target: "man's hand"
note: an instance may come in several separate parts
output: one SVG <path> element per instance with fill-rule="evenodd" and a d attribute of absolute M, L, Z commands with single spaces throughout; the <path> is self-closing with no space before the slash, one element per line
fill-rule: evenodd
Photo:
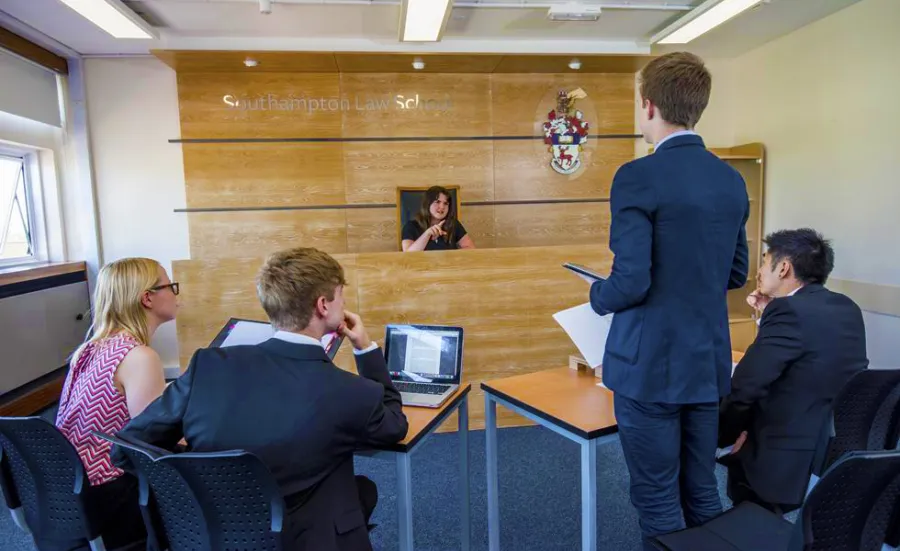
<path fill-rule="evenodd" d="M 773 297 L 763 294 L 758 290 L 754 290 L 747 298 L 747 303 L 759 313 L 760 317 L 768 305 L 773 299 Z"/>
<path fill-rule="evenodd" d="M 730 454 L 733 455 L 738 453 L 746 441 L 748 434 L 746 431 L 742 431 L 735 443 L 732 447 Z"/>
<path fill-rule="evenodd" d="M 349 339 L 356 350 L 363 350 L 369 347 L 372 343 L 359 315 L 345 309 L 344 314 L 344 321 L 338 330 L 341 335 Z"/>

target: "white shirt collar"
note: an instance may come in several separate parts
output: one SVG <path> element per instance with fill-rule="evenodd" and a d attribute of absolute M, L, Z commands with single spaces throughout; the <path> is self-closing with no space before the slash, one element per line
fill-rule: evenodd
<path fill-rule="evenodd" d="M 275 332 L 272 338 L 274 338 L 291 343 L 307 345 L 313 345 L 323 347 L 321 341 L 306 335 L 279 330 Z"/>
<path fill-rule="evenodd" d="M 682 131 L 677 131 L 667 136 L 661 140 L 657 143 L 654 150 L 658 150 L 665 142 L 673 138 L 688 135 L 696 135 L 696 132 L 689 130 L 680 130 Z"/>
<path fill-rule="evenodd" d="M 799 290 L 803 288 L 802 284 L 801 286 L 797 288 L 788 294 L 787 296 L 792 296 L 798 292 Z"/>

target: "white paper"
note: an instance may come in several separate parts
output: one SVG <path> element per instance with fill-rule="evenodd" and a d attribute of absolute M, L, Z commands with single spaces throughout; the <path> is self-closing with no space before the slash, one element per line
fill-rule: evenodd
<path fill-rule="evenodd" d="M 576 346 L 583 357 L 592 368 L 600 366 L 602 362 L 609 330 L 613 319 L 613 314 L 601 316 L 594 312 L 589 303 L 588 303 L 555 313 L 553 317 L 565 331 Z"/>
<path fill-rule="evenodd" d="M 247 321 L 238 321 L 220 346 L 224 347 L 242 345 L 255 345 L 270 339 L 275 332 L 273 327 L 267 323 Z"/>

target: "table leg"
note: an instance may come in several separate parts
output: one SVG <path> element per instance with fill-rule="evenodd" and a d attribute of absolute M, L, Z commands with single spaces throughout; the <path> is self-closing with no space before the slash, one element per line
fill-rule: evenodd
<path fill-rule="evenodd" d="M 499 512 L 498 489 L 498 455 L 496 413 L 496 403 L 486 391 L 485 394 L 485 416 L 486 450 L 487 496 L 488 535 L 489 551 L 499 551 Z"/>
<path fill-rule="evenodd" d="M 399 534 L 400 551 L 413 551 L 414 546 L 413 541 L 412 506 L 411 477 L 410 453 L 397 453 L 398 512 L 399 516 L 398 530 Z"/>
<path fill-rule="evenodd" d="M 592 440 L 582 440 L 581 445 L 581 482 L 582 512 L 582 551 L 597 551 L 597 472 L 596 461 L 597 457 L 596 442 Z"/>
<path fill-rule="evenodd" d="M 460 515 L 461 523 L 461 537 L 462 543 L 461 547 L 462 551 L 469 551 L 470 547 L 470 497 L 469 464 L 468 432 L 469 428 L 468 415 L 468 396 L 465 396 L 462 400 L 458 409 L 458 425 L 460 456 L 460 484 L 461 506 Z"/>

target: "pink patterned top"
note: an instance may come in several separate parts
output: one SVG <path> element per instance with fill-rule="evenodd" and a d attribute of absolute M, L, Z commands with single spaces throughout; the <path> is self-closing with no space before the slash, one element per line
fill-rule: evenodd
<path fill-rule="evenodd" d="M 125 396 L 116 389 L 114 382 L 115 371 L 128 353 L 141 344 L 129 334 L 122 333 L 87 345 L 73 366 L 71 366 L 62 391 L 56 425 L 76 449 L 86 470 L 90 483 L 95 486 L 108 482 L 122 475 L 123 471 L 113 465 L 110 458 L 111 444 L 93 435 L 92 431 L 113 435 L 122 429 L 130 419 Z"/>

